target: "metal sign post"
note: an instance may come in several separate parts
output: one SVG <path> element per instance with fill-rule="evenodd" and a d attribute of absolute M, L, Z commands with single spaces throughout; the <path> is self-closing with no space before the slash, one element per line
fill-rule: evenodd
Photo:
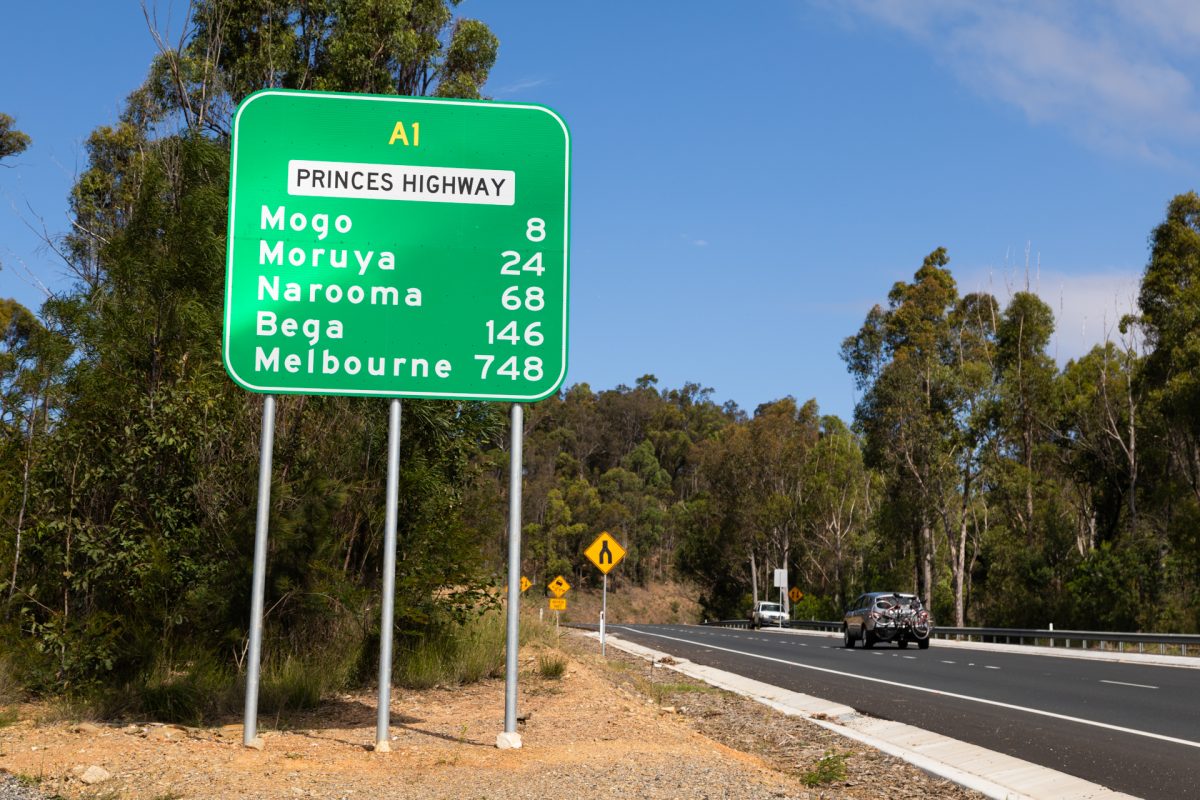
<path fill-rule="evenodd" d="M 603 657 L 606 653 L 606 609 L 607 587 L 607 573 L 603 574 L 602 606 L 599 623 L 600 639 Z"/>
<path fill-rule="evenodd" d="M 244 730 L 243 745 L 249 747 L 262 747 L 257 735 L 257 712 L 259 688 L 265 580 L 275 413 L 275 396 L 267 393 L 264 398 L 260 445 L 260 460 L 252 583 L 251 612 L 247 669 L 247 682 L 244 712 Z"/>
<path fill-rule="evenodd" d="M 378 689 L 377 724 L 375 752 L 390 753 L 390 695 L 392 670 L 394 597 L 395 591 L 396 537 L 398 507 L 398 482 L 401 428 L 401 401 L 393 398 L 390 402 L 384 550 Z"/>
<path fill-rule="evenodd" d="M 503 748 L 521 748 L 521 736 L 516 730 L 517 718 L 517 700 L 521 558 L 522 447 L 523 443 L 523 407 L 518 403 L 513 403 L 511 411 L 511 452 L 509 494 L 508 602 L 507 615 L 505 701 L 505 715 L 504 730 L 497 738 L 497 746 Z"/>
<path fill-rule="evenodd" d="M 585 551 L 585 555 L 603 573 L 602 605 L 599 628 L 602 656 L 606 654 L 606 611 L 607 589 L 607 573 L 624 558 L 626 551 L 608 532 L 602 532 Z"/>

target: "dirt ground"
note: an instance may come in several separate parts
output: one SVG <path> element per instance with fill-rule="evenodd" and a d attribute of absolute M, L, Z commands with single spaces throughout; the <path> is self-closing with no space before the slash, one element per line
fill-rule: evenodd
<path fill-rule="evenodd" d="M 566 632 L 558 648 L 535 645 L 521 651 L 521 750 L 497 750 L 495 737 L 503 728 L 504 682 L 498 678 L 467 687 L 392 692 L 392 753 L 372 753 L 375 719 L 374 693 L 340 696 L 311 712 L 260 721 L 264 750 L 244 749 L 239 719 L 212 728 L 184 728 L 131 721 L 61 720 L 51 706 L 26 704 L 16 709 L 17 720 L 0 731 L 0 798 L 34 796 L 109 800 L 179 800 L 195 798 L 580 798 L 603 797 L 640 798 L 973 798 L 979 796 L 815 726 L 684 677 L 666 668 L 610 650 L 603 660 L 594 642 Z M 560 678 L 543 677 L 541 658 L 565 657 L 567 666 Z"/>
<path fill-rule="evenodd" d="M 700 592 L 692 585 L 670 581 L 653 582 L 644 587 L 627 583 L 614 576 L 610 583 L 607 601 L 607 621 L 612 624 L 626 623 L 663 624 L 693 623 L 701 621 L 701 608 L 696 599 Z M 561 615 L 561 621 L 597 625 L 603 598 L 600 588 L 577 586 L 565 595 L 569 609 Z M 548 603 L 535 587 L 525 594 L 522 607 L 543 609 L 546 619 L 553 620 L 553 612 L 545 610 Z"/>

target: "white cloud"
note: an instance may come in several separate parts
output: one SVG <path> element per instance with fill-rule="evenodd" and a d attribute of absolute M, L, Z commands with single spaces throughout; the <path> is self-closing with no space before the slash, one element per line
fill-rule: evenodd
<path fill-rule="evenodd" d="M 1200 38 L 1200 5 L 1190 0 L 1141 0 L 1134 2 L 1089 3 L 1011 2 L 964 3 L 959 0 L 857 0 L 854 5 L 860 15 L 897 29 L 925 46 L 963 82 L 980 93 L 1017 107 L 1034 123 L 1058 125 L 1095 147 L 1171 163 L 1175 146 L 1190 146 L 1200 131 L 1200 103 L 1191 75 Z"/>
<path fill-rule="evenodd" d="M 1122 336 L 1118 327 L 1122 316 L 1137 312 L 1137 298 L 1141 277 L 1141 273 L 1116 271 L 1085 274 L 1069 274 L 1033 268 L 1029 276 L 1029 288 L 1053 309 L 1055 320 L 1055 334 L 1050 346 L 1050 353 L 1060 365 L 1084 355 L 1097 345 L 1107 341 L 1121 342 Z M 1002 309 L 1007 305 L 1013 294 L 1026 288 L 1024 271 L 999 274 L 993 271 L 977 270 L 956 277 L 960 294 L 978 291 L 990 292 L 996 297 Z"/>
<path fill-rule="evenodd" d="M 520 94 L 529 90 L 540 87 L 548 83 L 548 79 L 544 78 L 530 78 L 517 81 L 500 88 L 496 90 L 498 95 L 504 97 Z"/>

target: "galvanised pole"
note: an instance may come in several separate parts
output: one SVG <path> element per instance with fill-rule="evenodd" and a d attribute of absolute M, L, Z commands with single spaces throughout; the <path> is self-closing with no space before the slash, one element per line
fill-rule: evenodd
<path fill-rule="evenodd" d="M 261 649 L 271 482 L 275 411 L 275 396 L 267 393 L 264 397 L 260 444 L 260 460 L 252 583 L 251 612 L 247 666 L 247 680 L 244 713 L 244 728 L 243 745 L 249 747 L 254 746 L 261 747 L 261 741 L 257 737 L 257 715 L 260 675 Z"/>
<path fill-rule="evenodd" d="M 509 527 L 506 657 L 505 713 L 504 734 L 510 746 L 520 747 L 520 738 L 516 732 L 517 716 L 517 701 L 521 559 L 522 465 L 523 427 L 523 407 L 515 402 L 511 410 L 511 452 L 509 498 Z"/>
<path fill-rule="evenodd" d="M 384 550 L 378 689 L 377 724 L 375 752 L 390 752 L 390 694 L 392 673 L 393 629 L 396 558 L 396 538 L 398 503 L 398 484 L 401 432 L 401 399 L 390 400 Z"/>

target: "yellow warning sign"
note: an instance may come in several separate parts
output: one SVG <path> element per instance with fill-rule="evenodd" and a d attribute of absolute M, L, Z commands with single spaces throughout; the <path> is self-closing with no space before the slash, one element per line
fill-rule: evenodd
<path fill-rule="evenodd" d="M 624 558 L 626 551 L 608 532 L 602 532 L 592 544 L 585 550 L 585 554 L 596 566 L 602 573 L 606 574 Z"/>
<path fill-rule="evenodd" d="M 532 583 L 526 576 L 522 576 L 520 582 L 520 591 L 523 593 L 531 587 Z"/>
<path fill-rule="evenodd" d="M 563 576 L 559 575 L 547 585 L 550 591 L 555 594 L 555 597 L 560 598 L 572 587 L 570 585 Z"/>
<path fill-rule="evenodd" d="M 550 598 L 548 602 L 550 610 L 563 611 L 567 610 L 567 600 L 564 598 Z"/>
<path fill-rule="evenodd" d="M 803 592 L 802 592 L 796 587 L 792 587 L 788 595 L 792 602 L 797 602 L 801 600 L 804 596 Z"/>

